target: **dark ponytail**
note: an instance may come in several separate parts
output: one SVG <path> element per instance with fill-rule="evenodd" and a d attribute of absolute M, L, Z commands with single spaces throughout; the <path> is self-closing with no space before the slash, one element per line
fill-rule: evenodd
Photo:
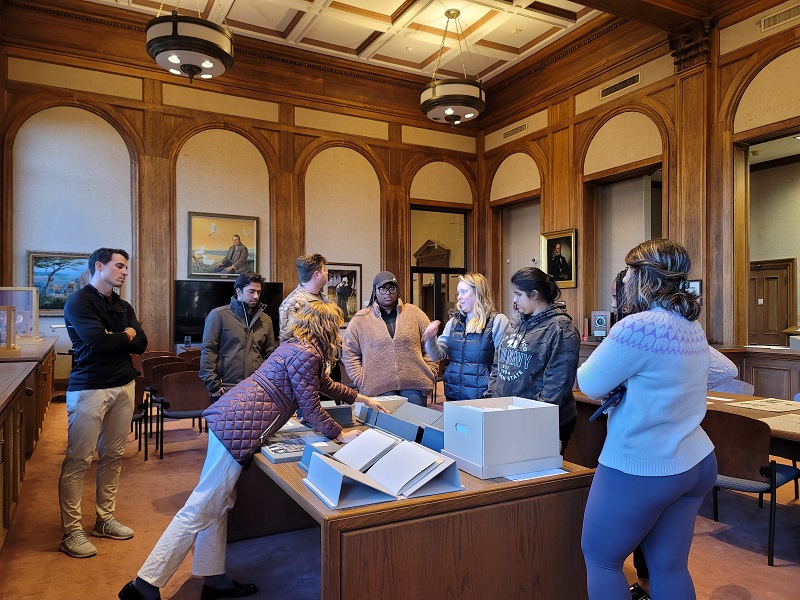
<path fill-rule="evenodd" d="M 526 267 L 517 271 L 511 278 L 511 283 L 530 297 L 533 291 L 537 291 L 541 299 L 550 304 L 554 303 L 560 296 L 560 290 L 554 277 L 545 273 L 536 267 Z"/>

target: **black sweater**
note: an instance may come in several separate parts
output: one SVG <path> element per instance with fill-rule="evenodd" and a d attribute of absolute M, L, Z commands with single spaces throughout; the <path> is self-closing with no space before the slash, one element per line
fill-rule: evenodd
<path fill-rule="evenodd" d="M 86 285 L 67 300 L 64 311 L 67 330 L 73 345 L 73 364 L 69 379 L 68 391 L 109 388 L 125 385 L 134 379 L 137 373 L 132 364 L 130 353 L 142 354 L 147 346 L 147 338 L 136 317 L 134 308 L 113 291 L 110 301 L 91 285 Z M 137 334 L 131 342 L 124 330 L 128 327 L 135 329 Z"/>

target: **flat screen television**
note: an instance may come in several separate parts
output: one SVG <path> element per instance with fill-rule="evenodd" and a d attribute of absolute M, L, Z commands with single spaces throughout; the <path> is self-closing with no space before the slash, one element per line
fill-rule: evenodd
<path fill-rule="evenodd" d="M 206 316 L 212 309 L 229 304 L 234 292 L 233 280 L 222 281 L 174 280 L 174 343 L 178 344 L 183 343 L 187 336 L 191 338 L 192 343 L 201 343 Z M 283 284 L 279 282 L 265 282 L 262 286 L 261 302 L 267 305 L 266 313 L 272 318 L 276 341 L 279 327 L 278 309 L 283 297 Z"/>

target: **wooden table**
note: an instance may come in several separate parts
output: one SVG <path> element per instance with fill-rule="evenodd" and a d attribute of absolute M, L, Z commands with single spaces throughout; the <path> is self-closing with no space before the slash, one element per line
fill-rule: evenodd
<path fill-rule="evenodd" d="M 712 392 L 708 392 L 708 405 L 710 410 L 717 410 L 739 414 L 759 420 L 789 414 L 800 415 L 800 402 L 796 403 L 798 410 L 790 412 L 772 412 L 743 407 L 737 407 L 737 403 L 747 401 L 759 399 L 758 397 Z M 786 428 L 769 422 L 772 438 L 769 451 L 773 455 L 796 460 L 800 460 L 800 431 Z M 718 400 L 714 398 L 730 398 L 730 401 Z"/>
<path fill-rule="evenodd" d="M 279 486 L 291 500 L 299 505 L 321 526 L 321 599 L 326 600 L 459 599 L 519 599 L 586 598 L 585 568 L 580 546 L 582 518 L 594 470 L 565 462 L 566 474 L 519 482 L 503 479 L 481 480 L 460 472 L 464 491 L 370 505 L 346 510 L 331 510 L 301 482 L 305 474 L 295 463 L 273 464 L 258 454 L 254 464 Z"/>

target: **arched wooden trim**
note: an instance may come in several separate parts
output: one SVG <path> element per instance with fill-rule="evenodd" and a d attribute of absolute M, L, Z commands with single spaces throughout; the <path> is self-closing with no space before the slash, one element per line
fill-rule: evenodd
<path fill-rule="evenodd" d="M 546 155 L 536 143 L 531 140 L 527 140 L 519 144 L 512 146 L 506 149 L 500 154 L 494 155 L 486 164 L 486 176 L 483 185 L 482 194 L 487 198 L 487 202 L 492 205 L 490 197 L 492 184 L 497 172 L 504 161 L 512 155 L 521 153 L 527 155 L 532 158 L 539 171 L 540 183 L 539 191 L 543 190 L 546 186 L 547 167 L 548 165 Z"/>
<path fill-rule="evenodd" d="M 13 259 L 12 223 L 13 217 L 13 179 L 14 155 L 13 150 L 16 138 L 23 125 L 36 114 L 52 108 L 68 107 L 86 111 L 99 117 L 108 124 L 119 134 L 129 153 L 131 169 L 131 207 L 132 241 L 131 256 L 139 258 L 139 157 L 143 154 L 144 145 L 142 139 L 127 119 L 117 111 L 107 105 L 69 98 L 30 96 L 17 104 L 6 113 L 6 132 L 3 140 L 2 191 L 2 212 L 0 218 L 0 232 L 2 239 L 0 243 L 0 281 L 4 285 L 12 285 Z M 134 277 L 130 282 L 131 298 L 138 302 L 138 281 Z"/>
<path fill-rule="evenodd" d="M 406 199 L 410 200 L 411 187 L 413 183 L 414 179 L 421 169 L 431 163 L 442 162 L 452 165 L 461 172 L 468 184 L 472 194 L 472 204 L 464 204 L 465 208 L 473 208 L 477 200 L 478 189 L 475 172 L 469 168 L 465 161 L 441 154 L 429 155 L 419 154 L 409 161 L 404 170 L 401 180 L 401 184 L 405 191 L 405 195 Z"/>

